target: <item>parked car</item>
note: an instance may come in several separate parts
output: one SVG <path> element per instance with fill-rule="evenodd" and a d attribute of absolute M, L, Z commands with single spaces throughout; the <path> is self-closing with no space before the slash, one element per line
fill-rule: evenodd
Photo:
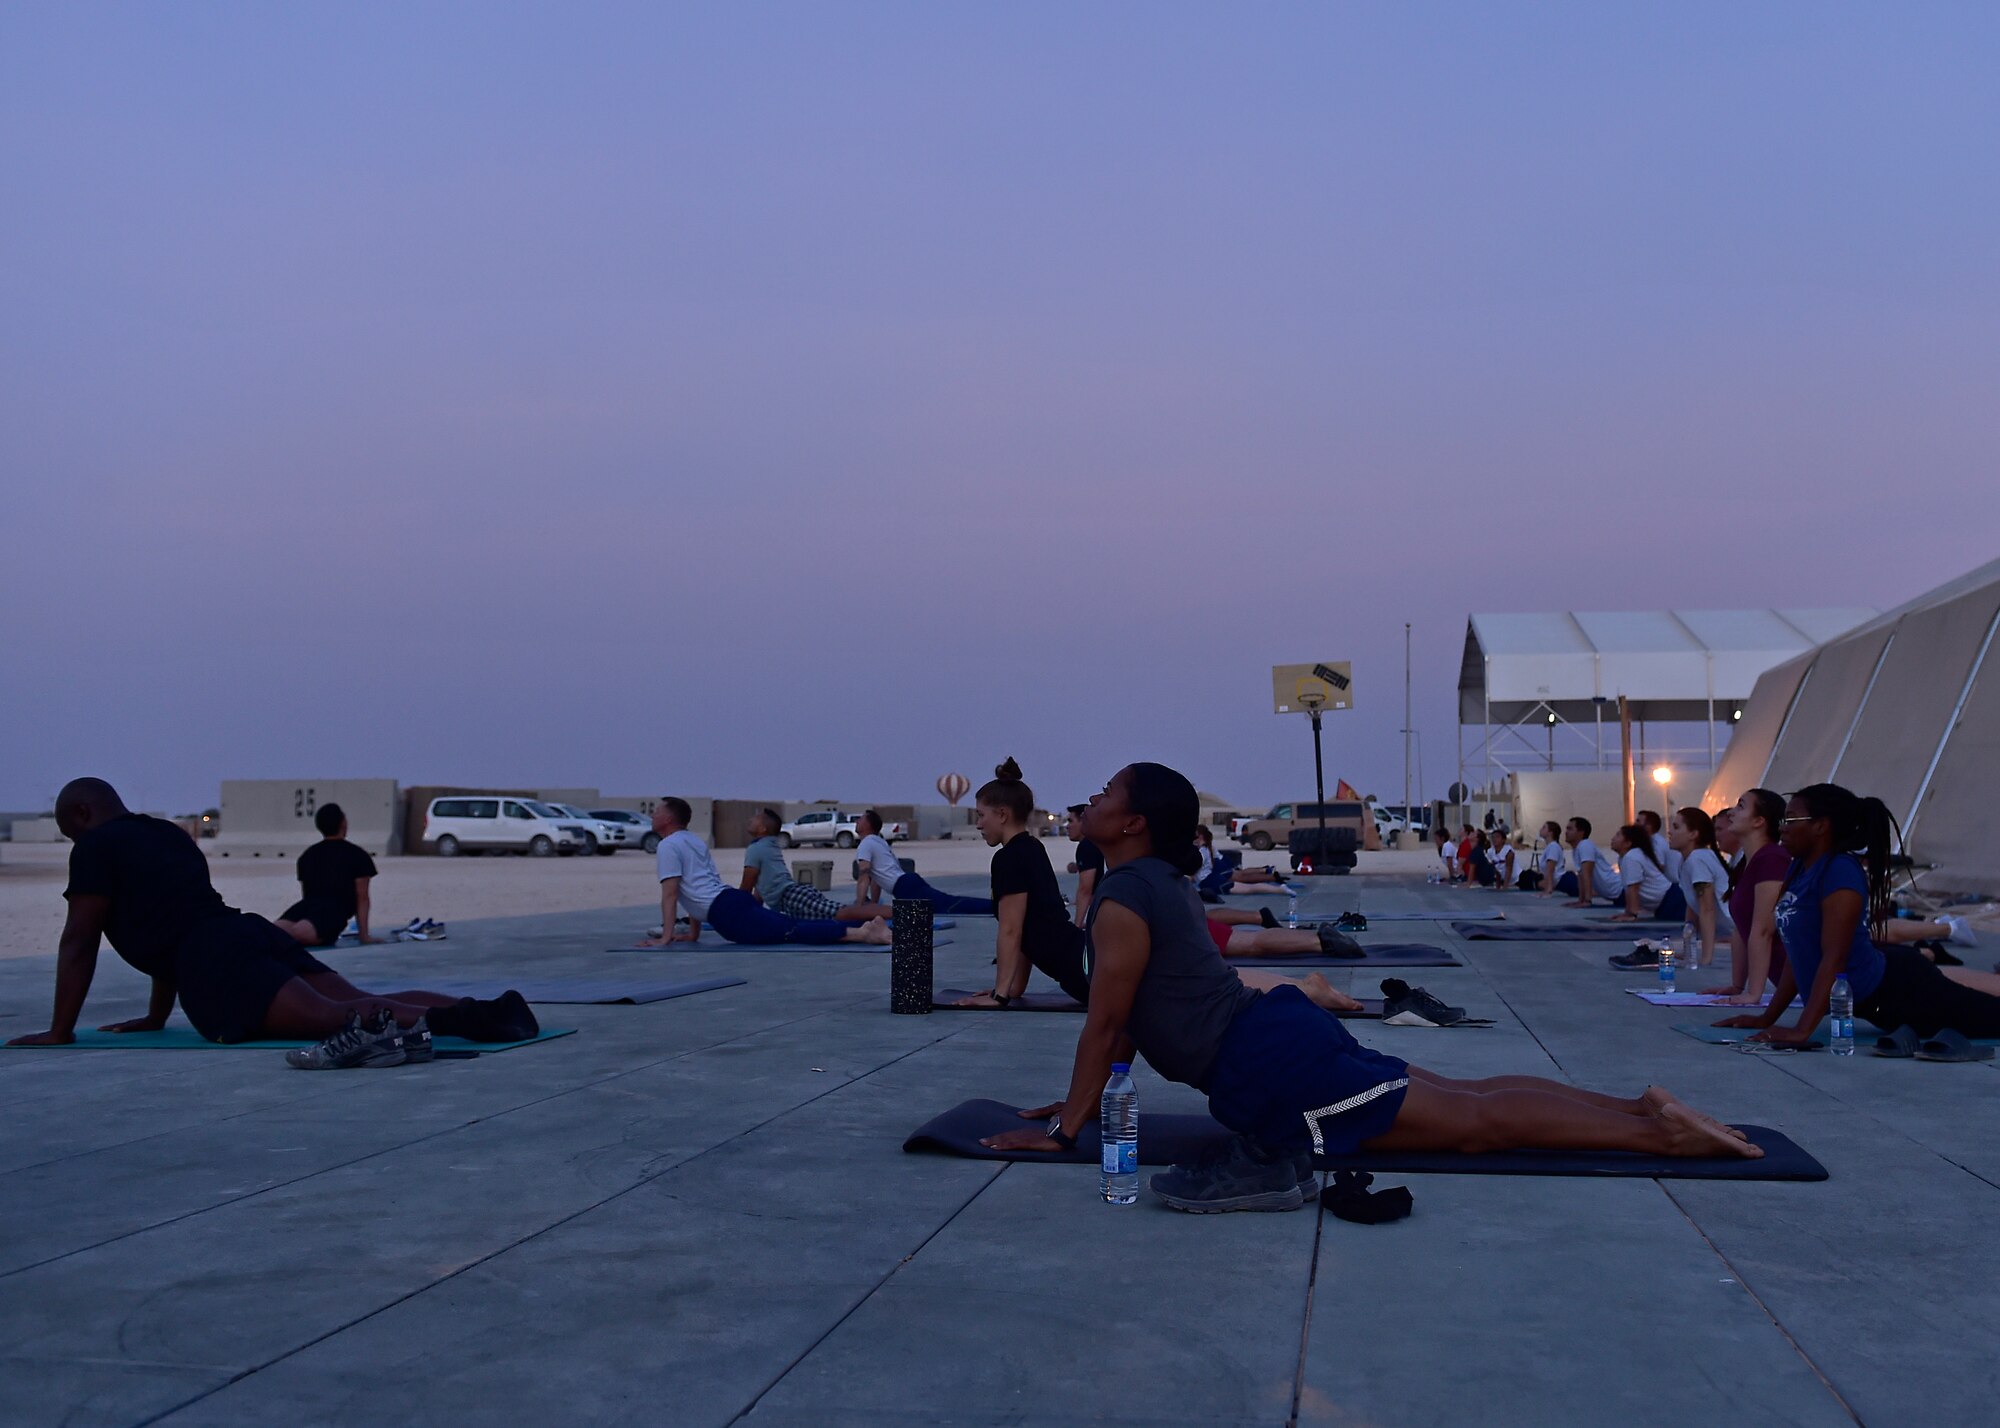
<path fill-rule="evenodd" d="M 627 844 L 630 836 L 624 824 L 602 819 L 573 805 L 558 803 L 546 804 L 567 820 L 577 823 L 585 830 L 586 840 L 584 852 L 608 856 Z"/>
<path fill-rule="evenodd" d="M 855 847 L 861 838 L 858 813 L 831 809 L 821 809 L 802 814 L 797 819 L 784 823 L 779 834 L 782 846 L 789 848 L 803 844 L 822 843 L 845 849 Z M 908 836 L 907 823 L 884 820 L 882 832 L 885 840 L 893 843 Z"/>
<path fill-rule="evenodd" d="M 423 841 L 431 843 L 440 856 L 455 856 L 462 852 L 503 851 L 542 856 L 573 854 L 585 845 L 585 831 L 572 820 L 565 820 L 553 810 L 528 799 L 501 797 L 442 797 L 433 799 L 426 812 Z"/>
<path fill-rule="evenodd" d="M 625 831 L 625 839 L 616 846 L 638 848 L 649 854 L 656 852 L 660 840 L 659 835 L 653 831 L 650 820 L 642 815 L 625 810 L 599 810 L 591 812 L 591 817 L 603 822 L 614 824 Z"/>
<path fill-rule="evenodd" d="M 1289 837 L 1294 828 L 1318 828 L 1322 805 L 1310 802 L 1276 804 L 1262 817 L 1232 821 L 1232 837 L 1258 852 L 1289 846 Z M 1367 817 L 1365 805 L 1357 801 L 1328 802 L 1324 806 L 1327 828 L 1351 828 L 1358 843 L 1363 833 L 1363 819 Z"/>

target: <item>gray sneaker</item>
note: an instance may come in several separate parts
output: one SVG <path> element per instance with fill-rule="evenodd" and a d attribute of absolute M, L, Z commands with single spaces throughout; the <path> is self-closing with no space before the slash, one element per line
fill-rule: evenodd
<path fill-rule="evenodd" d="M 351 1015 L 344 1030 L 314 1046 L 287 1050 L 286 1061 L 292 1068 L 308 1070 L 372 1068 L 403 1064 L 407 1059 L 401 1032 L 386 1014 L 381 1014 L 365 1025 L 358 1015 Z"/>
<path fill-rule="evenodd" d="M 1191 1166 L 1175 1166 L 1151 1178 L 1151 1188 L 1169 1207 L 1192 1213 L 1216 1213 L 1232 1211 L 1291 1211 L 1312 1200 L 1293 1157 L 1287 1154 L 1261 1156 L 1243 1136 L 1232 1139 L 1214 1153 Z"/>
<path fill-rule="evenodd" d="M 411 1027 L 401 1029 L 399 1035 L 406 1062 L 413 1064 L 427 1063 L 435 1059 L 435 1051 L 432 1035 L 428 1025 L 427 1016 L 420 1016 Z"/>

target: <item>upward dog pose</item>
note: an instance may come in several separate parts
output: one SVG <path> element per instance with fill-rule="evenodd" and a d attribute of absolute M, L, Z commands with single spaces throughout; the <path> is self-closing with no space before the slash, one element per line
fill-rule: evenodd
<path fill-rule="evenodd" d="M 764 808 L 751 818 L 749 826 L 751 840 L 745 852 L 742 891 L 753 894 L 765 908 L 796 920 L 832 920 L 863 923 L 891 915 L 888 905 L 865 902 L 842 904 L 825 893 L 792 879 L 778 835 L 783 821 L 774 809 Z"/>
<path fill-rule="evenodd" d="M 1040 1124 L 986 1138 L 989 1148 L 1058 1152 L 1073 1148 L 1078 1131 L 1094 1116 L 1112 1065 L 1139 1050 L 1159 1074 L 1205 1092 L 1213 1115 L 1238 1136 L 1225 1157 L 1152 1177 L 1153 1190 L 1173 1208 L 1196 1211 L 1293 1209 L 1310 1201 L 1311 1153 L 1371 1148 L 1484 1152 L 1515 1148 L 1610 1149 L 1685 1156 L 1761 1156 L 1742 1136 L 1654 1087 L 1629 1100 L 1524 1075 L 1455 1082 L 1363 1046 L 1340 1023 L 1291 987 L 1261 992 L 1238 981 L 1205 934 L 1183 875 L 1199 864 L 1192 847 L 1198 797 L 1185 777 L 1157 763 L 1122 768 L 1090 805 L 1085 828 L 1106 854 L 1107 870 L 1088 929 L 1091 997 L 1066 1098 L 1020 1115 Z"/>
<path fill-rule="evenodd" d="M 883 820 L 877 810 L 869 809 L 857 820 L 865 836 L 856 849 L 858 901 L 889 901 L 896 898 L 929 900 L 934 916 L 993 915 L 996 909 L 990 900 L 958 896 L 934 888 L 915 873 L 902 871 L 901 863 L 882 833 Z M 1010 757 L 997 772 L 1004 778 L 1006 769 L 1013 769 L 1013 777 L 1018 780 L 1019 771 Z"/>
<path fill-rule="evenodd" d="M 1563 874 L 1557 884 L 1558 890 L 1572 896 L 1573 900 L 1564 906 L 1583 908 L 1591 907 L 1593 898 L 1600 896 L 1614 903 L 1623 903 L 1624 885 L 1617 861 L 1592 841 L 1592 824 L 1587 818 L 1576 816 L 1568 820 L 1564 829 L 1564 839 L 1572 851 L 1577 871 Z"/>
<path fill-rule="evenodd" d="M 93 977 L 102 936 L 127 963 L 153 980 L 148 1014 L 100 1029 L 128 1033 L 162 1028 L 178 999 L 191 1024 L 207 1040 L 225 1043 L 264 1039 L 327 1039 L 310 1052 L 289 1052 L 291 1063 L 309 1070 L 429 1059 L 431 1032 L 482 1041 L 512 1041 L 534 1037 L 540 1028 L 518 991 L 487 1002 L 418 990 L 378 994 L 361 991 L 306 952 L 293 937 L 262 917 L 227 907 L 211 884 L 206 857 L 181 827 L 129 811 L 110 784 L 86 777 L 67 784 L 57 799 L 58 827 L 72 842 L 67 919 L 59 944 L 54 1011 L 50 1030 L 14 1039 L 12 1045 L 70 1044 Z"/>
<path fill-rule="evenodd" d="M 1880 799 L 1859 797 L 1838 785 L 1816 784 L 1791 796 L 1781 822 L 1780 840 L 1792 859 L 1774 915 L 1789 963 L 1766 1010 L 1717 1021 L 1717 1026 L 1758 1028 L 1753 1040 L 1782 1045 L 1805 1045 L 1826 1015 L 1835 979 L 1846 975 L 1858 1015 L 1888 1031 L 1912 1026 L 1922 1038 L 1950 1028 L 1969 1038 L 2000 1038 L 2000 981 L 1985 973 L 1949 975 L 1909 946 L 1883 945 L 1875 937 L 1889 918 L 1892 818 Z M 1776 1026 L 1796 994 L 1804 1004 L 1796 1024 Z"/>
<path fill-rule="evenodd" d="M 749 892 L 723 884 L 706 843 L 687 829 L 693 812 L 688 802 L 674 796 L 659 801 L 651 818 L 654 831 L 662 836 L 655 855 L 661 896 L 662 935 L 642 940 L 639 947 L 698 940 L 703 922 L 709 922 L 729 942 L 753 945 L 792 943 L 822 946 L 843 942 L 891 943 L 889 926 L 880 917 L 859 926 L 831 919 L 799 920 L 760 905 Z M 684 910 L 689 921 L 685 928 L 675 925 L 677 909 Z"/>
<path fill-rule="evenodd" d="M 340 805 L 329 803 L 318 808 L 314 820 L 323 840 L 302 852 L 295 865 L 302 896 L 273 923 L 305 946 L 333 947 L 350 918 L 355 920 L 362 945 L 380 941 L 370 934 L 370 883 L 378 871 L 369 853 L 348 840 L 348 824 Z"/>

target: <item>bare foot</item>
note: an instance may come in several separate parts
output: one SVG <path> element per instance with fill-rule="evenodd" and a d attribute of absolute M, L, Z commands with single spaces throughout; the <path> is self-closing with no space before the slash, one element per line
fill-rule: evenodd
<path fill-rule="evenodd" d="M 1297 983 L 1308 999 L 1321 1008 L 1333 1011 L 1360 1009 L 1361 1003 L 1352 997 L 1334 988 L 1321 973 L 1311 972 Z"/>
<path fill-rule="evenodd" d="M 1677 1103 L 1663 1108 L 1656 1119 L 1667 1138 L 1666 1154 L 1694 1158 L 1731 1157 L 1754 1159 L 1763 1157 L 1764 1152 L 1732 1129 Z"/>
<path fill-rule="evenodd" d="M 862 942 L 881 945 L 890 945 L 893 940 L 891 929 L 883 918 L 875 918 L 861 926 L 855 939 Z"/>
<path fill-rule="evenodd" d="M 1684 1104 L 1679 1098 L 1665 1088 L 1657 1086 L 1647 1086 L 1638 1101 L 1652 1114 L 1657 1115 L 1667 1106 Z"/>

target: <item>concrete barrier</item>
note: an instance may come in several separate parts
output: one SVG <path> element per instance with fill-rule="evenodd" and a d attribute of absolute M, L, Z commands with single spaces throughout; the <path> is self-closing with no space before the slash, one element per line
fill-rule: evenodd
<path fill-rule="evenodd" d="M 221 832 L 208 843 L 212 857 L 294 857 L 321 838 L 314 820 L 319 808 L 337 803 L 349 821 L 349 839 L 375 856 L 402 852 L 401 807 L 397 781 L 391 779 L 296 779 L 224 780 L 220 788 Z"/>

